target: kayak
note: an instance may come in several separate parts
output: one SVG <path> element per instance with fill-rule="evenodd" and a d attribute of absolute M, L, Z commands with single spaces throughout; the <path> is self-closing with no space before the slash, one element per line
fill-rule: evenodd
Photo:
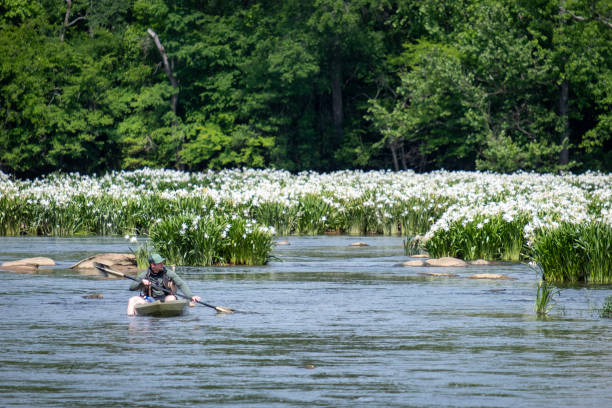
<path fill-rule="evenodd" d="M 164 302 L 158 301 L 142 304 L 135 305 L 137 315 L 145 316 L 166 317 L 178 316 L 183 314 L 190 302 L 186 300 L 170 300 Z"/>

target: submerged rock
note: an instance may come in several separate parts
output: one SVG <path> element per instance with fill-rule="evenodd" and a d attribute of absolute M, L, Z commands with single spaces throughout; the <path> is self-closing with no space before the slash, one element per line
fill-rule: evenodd
<path fill-rule="evenodd" d="M 350 246 L 359 247 L 363 247 L 368 246 L 370 245 L 364 242 L 354 242 L 350 244 Z"/>
<path fill-rule="evenodd" d="M 421 254 L 417 254 L 410 256 L 413 258 L 429 258 L 429 254 L 425 253 Z"/>
<path fill-rule="evenodd" d="M 477 259 L 479 260 L 475 260 L 468 263 L 471 265 L 480 265 L 484 266 L 493 265 L 499 265 L 499 262 L 486 260 L 482 259 Z"/>
<path fill-rule="evenodd" d="M 32 258 L 27 258 L 15 261 L 4 262 L 0 267 L 0 269 L 8 270 L 16 272 L 32 272 L 36 270 L 41 266 L 55 266 L 55 262 L 51 258 L 41 257 L 34 257 Z"/>
<path fill-rule="evenodd" d="M 103 295 L 99 293 L 95 293 L 88 295 L 84 295 L 83 298 L 86 299 L 103 299 Z"/>
<path fill-rule="evenodd" d="M 430 259 L 424 262 L 426 266 L 439 267 L 464 267 L 468 265 L 466 262 L 460 259 L 451 257 L 444 257 L 440 258 Z"/>
<path fill-rule="evenodd" d="M 489 273 L 483 273 L 481 274 L 474 274 L 468 277 L 468 278 L 473 279 L 489 279 L 508 280 L 514 280 L 516 279 L 503 274 Z"/>
<path fill-rule="evenodd" d="M 414 267 L 421 267 L 425 266 L 425 261 L 421 260 L 410 260 L 399 264 L 399 266 Z"/>
<path fill-rule="evenodd" d="M 274 243 L 277 245 L 290 245 L 290 242 L 288 241 L 278 241 Z"/>
<path fill-rule="evenodd" d="M 447 273 L 441 272 L 443 273 L 431 272 L 420 272 L 419 275 L 427 276 L 432 277 L 457 277 L 458 275 L 454 273 Z"/>
<path fill-rule="evenodd" d="M 81 270 L 95 270 L 94 262 L 95 262 L 104 264 L 115 270 L 126 273 L 135 273 L 138 271 L 136 258 L 133 254 L 115 253 L 102 253 L 87 258 L 71 266 L 70 269 Z"/>

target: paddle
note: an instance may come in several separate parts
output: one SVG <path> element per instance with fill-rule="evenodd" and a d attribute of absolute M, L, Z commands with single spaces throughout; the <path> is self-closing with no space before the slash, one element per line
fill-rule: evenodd
<path fill-rule="evenodd" d="M 95 262 L 94 263 L 94 267 L 106 275 L 110 274 L 116 276 L 126 278 L 135 281 L 140 282 L 139 280 L 131 276 L 118 271 L 113 270 L 107 265 Z M 212 308 L 221 313 L 232 313 L 236 311 L 228 307 L 217 306 L 211 305 L 200 301 L 196 301 L 196 303 Z M 191 300 L 190 298 L 185 295 L 178 293 L 173 293 L 168 289 L 154 285 L 152 285 L 155 289 L 164 291 L 166 293 L 179 296 L 183 298 Z"/>

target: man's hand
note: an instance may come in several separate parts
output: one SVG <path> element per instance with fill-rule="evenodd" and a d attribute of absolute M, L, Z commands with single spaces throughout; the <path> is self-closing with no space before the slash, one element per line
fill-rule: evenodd
<path fill-rule="evenodd" d="M 141 283 L 145 286 L 151 286 L 151 281 L 150 281 L 147 279 L 142 279 Z"/>
<path fill-rule="evenodd" d="M 194 296 L 190 299 L 194 302 L 198 302 L 201 301 L 201 298 L 198 296 Z"/>

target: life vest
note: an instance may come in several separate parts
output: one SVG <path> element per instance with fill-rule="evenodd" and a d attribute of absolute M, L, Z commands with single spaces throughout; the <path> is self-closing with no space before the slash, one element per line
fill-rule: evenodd
<path fill-rule="evenodd" d="M 141 293 L 142 296 L 148 296 L 160 298 L 172 294 L 176 294 L 177 290 L 176 285 L 172 279 L 167 275 L 165 266 L 161 273 L 153 274 L 152 270 L 149 268 L 144 278 L 152 282 L 152 286 L 147 287 L 143 286 Z M 160 286 L 166 289 L 170 290 L 171 293 L 164 292 L 161 296 L 158 292 L 157 296 L 153 296 L 152 293 L 155 289 L 154 290 L 153 286 Z"/>

